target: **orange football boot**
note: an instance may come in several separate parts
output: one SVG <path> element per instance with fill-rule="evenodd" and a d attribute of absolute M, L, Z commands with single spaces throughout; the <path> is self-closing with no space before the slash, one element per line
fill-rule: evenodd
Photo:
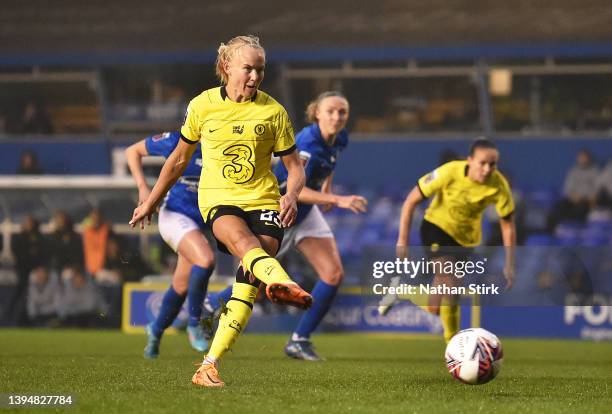
<path fill-rule="evenodd" d="M 266 295 L 273 303 L 281 305 L 289 305 L 297 307 L 301 309 L 307 309 L 311 307 L 313 300 L 311 295 L 295 283 L 272 283 L 266 287 Z"/>

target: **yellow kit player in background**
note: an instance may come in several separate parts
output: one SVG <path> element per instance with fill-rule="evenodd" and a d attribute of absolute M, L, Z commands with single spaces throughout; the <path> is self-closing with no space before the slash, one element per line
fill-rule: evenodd
<path fill-rule="evenodd" d="M 220 387 L 224 385 L 217 372 L 217 360 L 228 350 L 245 327 L 250 316 L 260 282 L 267 284 L 266 293 L 272 302 L 306 308 L 312 304 L 312 297 L 291 280 L 274 257 L 282 241 L 283 229 L 294 222 L 297 212 L 297 198 L 305 183 L 303 166 L 297 155 L 292 125 L 284 108 L 271 97 L 258 89 L 264 76 L 265 52 L 256 36 L 238 36 L 219 46 L 216 67 L 216 72 L 223 86 L 207 90 L 191 100 L 181 132 L 182 140 L 164 164 L 159 178 L 148 199 L 136 209 L 130 223 L 134 226 L 151 215 L 167 190 L 180 175 L 187 164 L 198 141 L 202 147 L 202 169 L 198 191 L 199 208 L 206 223 L 210 225 L 220 250 L 233 255 L 241 260 L 242 265 L 237 274 L 231 297 L 221 318 L 210 349 L 202 364 L 192 378 L 194 384 L 209 387 Z M 278 155 L 288 171 L 287 190 L 284 196 L 280 196 L 277 181 L 271 170 L 271 153 Z"/>
<path fill-rule="evenodd" d="M 477 139 L 472 145 L 467 160 L 449 162 L 419 179 L 417 184 L 408 195 L 402 207 L 396 253 L 399 258 L 408 258 L 409 237 L 413 214 L 416 206 L 425 199 L 433 196 L 431 203 L 427 209 L 421 227 L 421 238 L 431 260 L 445 262 L 468 258 L 472 248 L 481 243 L 482 214 L 487 206 L 493 204 L 499 216 L 503 242 L 506 249 L 504 272 L 507 289 L 511 288 L 514 277 L 514 248 L 516 244 L 516 231 L 513 216 L 514 204 L 508 182 L 497 169 L 499 153 L 494 143 L 486 139 Z M 459 331 L 460 318 L 458 300 L 457 296 L 429 295 L 427 304 L 416 303 L 426 310 L 434 314 L 439 314 L 444 328 L 444 338 L 448 342 L 453 335 Z M 435 274 L 433 286 L 444 284 L 448 286 L 457 286 L 459 280 L 451 274 Z M 387 313 L 396 297 L 384 297 L 378 311 L 383 314 Z"/>

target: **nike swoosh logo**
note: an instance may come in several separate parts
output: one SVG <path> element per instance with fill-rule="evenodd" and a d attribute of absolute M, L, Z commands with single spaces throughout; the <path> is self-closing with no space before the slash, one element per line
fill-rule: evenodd
<path fill-rule="evenodd" d="M 211 378 L 211 377 L 207 372 L 206 375 L 207 377 L 211 383 L 216 384 L 220 382 L 215 380 L 216 379 Z"/>
<path fill-rule="evenodd" d="M 222 128 L 217 128 L 215 129 L 209 129 L 209 133 L 212 133 Z"/>

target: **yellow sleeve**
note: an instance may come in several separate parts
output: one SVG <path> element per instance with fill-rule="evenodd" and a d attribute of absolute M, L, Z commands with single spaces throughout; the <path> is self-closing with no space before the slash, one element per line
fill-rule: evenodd
<path fill-rule="evenodd" d="M 183 138 L 193 143 L 198 142 L 200 138 L 199 117 L 194 100 L 192 100 L 189 104 L 186 112 L 184 121 L 180 131 Z"/>
<path fill-rule="evenodd" d="M 424 197 L 428 198 L 438 191 L 446 184 L 449 182 L 452 176 L 451 170 L 452 166 L 448 163 L 439 167 L 433 171 L 425 175 L 418 180 L 418 186 L 420 190 Z"/>
<path fill-rule="evenodd" d="M 510 187 L 506 179 L 500 174 L 499 180 L 500 192 L 495 205 L 496 210 L 498 215 L 503 218 L 508 216 L 515 211 L 515 206 L 513 198 Z"/>
<path fill-rule="evenodd" d="M 284 108 L 281 108 L 276 125 L 275 143 L 273 151 L 275 156 L 280 156 L 288 154 L 295 150 L 295 140 L 293 127 L 288 115 Z"/>

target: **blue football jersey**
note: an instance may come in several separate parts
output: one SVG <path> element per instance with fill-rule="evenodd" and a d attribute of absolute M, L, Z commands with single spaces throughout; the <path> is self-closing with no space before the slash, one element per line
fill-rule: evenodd
<path fill-rule="evenodd" d="M 305 169 L 306 186 L 315 190 L 320 191 L 323 183 L 334 171 L 339 153 L 348 145 L 348 132 L 345 130 L 340 131 L 336 137 L 332 146 L 328 145 L 321 135 L 320 129 L 317 123 L 314 123 L 301 130 L 296 136 L 296 146 L 300 157 L 305 163 L 304 169 Z M 287 171 L 282 162 L 276 164 L 274 172 L 278 180 L 282 193 L 286 190 Z M 298 213 L 295 225 L 299 224 L 306 216 L 313 206 L 309 204 L 298 203 Z"/>
<path fill-rule="evenodd" d="M 201 226 L 205 226 L 199 210 L 198 203 L 198 186 L 202 165 L 201 147 L 198 145 L 192 157 L 183 174 L 168 192 L 164 201 L 164 206 L 169 210 L 183 214 L 189 217 Z M 180 137 L 180 132 L 176 131 L 174 132 L 167 132 L 146 138 L 145 143 L 147 151 L 149 155 L 168 157 L 173 151 L 178 144 Z"/>

